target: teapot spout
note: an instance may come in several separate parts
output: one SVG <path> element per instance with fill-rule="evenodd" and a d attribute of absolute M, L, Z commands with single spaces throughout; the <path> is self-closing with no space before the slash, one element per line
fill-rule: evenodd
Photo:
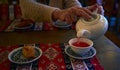
<path fill-rule="evenodd" d="M 87 30 L 83 30 L 85 29 L 78 31 L 77 33 L 77 37 L 86 37 L 86 38 L 90 37 L 91 32 Z"/>

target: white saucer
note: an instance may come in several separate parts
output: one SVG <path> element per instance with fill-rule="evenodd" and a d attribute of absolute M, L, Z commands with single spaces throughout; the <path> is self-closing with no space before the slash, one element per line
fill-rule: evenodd
<path fill-rule="evenodd" d="M 83 55 L 77 54 L 70 49 L 72 48 L 68 45 L 67 47 L 66 45 L 65 52 L 67 55 L 76 59 L 86 59 L 91 58 L 96 55 L 96 51 L 95 48 L 92 47 L 90 50 L 90 51 L 87 52 L 87 53 Z"/>

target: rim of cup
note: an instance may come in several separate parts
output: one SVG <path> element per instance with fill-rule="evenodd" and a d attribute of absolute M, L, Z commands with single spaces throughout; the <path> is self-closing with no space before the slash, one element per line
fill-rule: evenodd
<path fill-rule="evenodd" d="M 84 42 L 90 45 L 86 47 L 79 47 L 81 46 L 78 47 L 73 45 L 73 43 L 78 41 L 78 39 L 78 38 L 73 38 L 68 41 L 70 42 L 68 42 L 71 47 L 79 48 L 83 49 L 81 48 L 85 49 L 83 48 L 89 48 L 93 46 L 93 41 L 87 38 L 79 38 L 79 39 L 81 42 Z"/>

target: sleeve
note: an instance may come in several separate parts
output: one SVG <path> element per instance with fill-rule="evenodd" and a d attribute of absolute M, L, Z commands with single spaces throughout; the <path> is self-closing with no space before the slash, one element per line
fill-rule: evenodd
<path fill-rule="evenodd" d="M 20 4 L 22 15 L 23 18 L 26 19 L 32 19 L 33 21 L 44 22 L 52 22 L 52 12 L 57 9 L 59 8 L 52 7 L 39 3 L 38 3 L 33 0 L 20 0 Z"/>
<path fill-rule="evenodd" d="M 77 0 L 64 0 L 65 9 L 66 8 L 68 8 L 74 6 L 78 6 L 82 7 L 81 3 Z"/>

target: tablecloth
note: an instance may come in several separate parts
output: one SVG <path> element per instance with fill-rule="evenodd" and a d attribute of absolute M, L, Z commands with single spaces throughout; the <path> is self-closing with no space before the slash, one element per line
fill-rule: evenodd
<path fill-rule="evenodd" d="M 63 29 L 67 30 L 71 29 L 75 29 L 75 24 L 72 24 L 71 26 L 63 28 L 57 27 L 55 27 L 52 23 L 46 22 L 45 23 L 39 22 L 35 22 L 28 19 L 29 20 L 21 19 L 23 20 L 19 19 L 14 19 L 16 20 L 9 20 L 5 21 L 3 26 L 0 27 L 0 32 L 8 32 L 21 31 L 43 31 L 54 30 L 58 30 Z M 32 27 L 24 29 L 17 29 L 16 30 L 15 25 L 21 22 L 22 21 L 23 22 L 28 21 L 33 24 Z"/>
<path fill-rule="evenodd" d="M 64 43 L 41 43 L 39 44 L 26 44 L 22 45 L 6 46 L 0 46 L 0 70 L 89 70 L 87 69 L 92 70 L 104 70 L 104 69 L 99 62 L 98 57 L 97 59 L 96 55 L 92 58 L 82 60 L 78 59 L 73 59 L 75 58 L 70 57 L 66 54 L 64 50 L 65 48 Z M 13 63 L 8 60 L 8 55 L 13 49 L 24 46 L 25 45 L 33 45 L 40 48 L 41 49 L 43 53 L 41 57 L 37 60 L 31 63 L 22 65 L 17 64 Z"/>

